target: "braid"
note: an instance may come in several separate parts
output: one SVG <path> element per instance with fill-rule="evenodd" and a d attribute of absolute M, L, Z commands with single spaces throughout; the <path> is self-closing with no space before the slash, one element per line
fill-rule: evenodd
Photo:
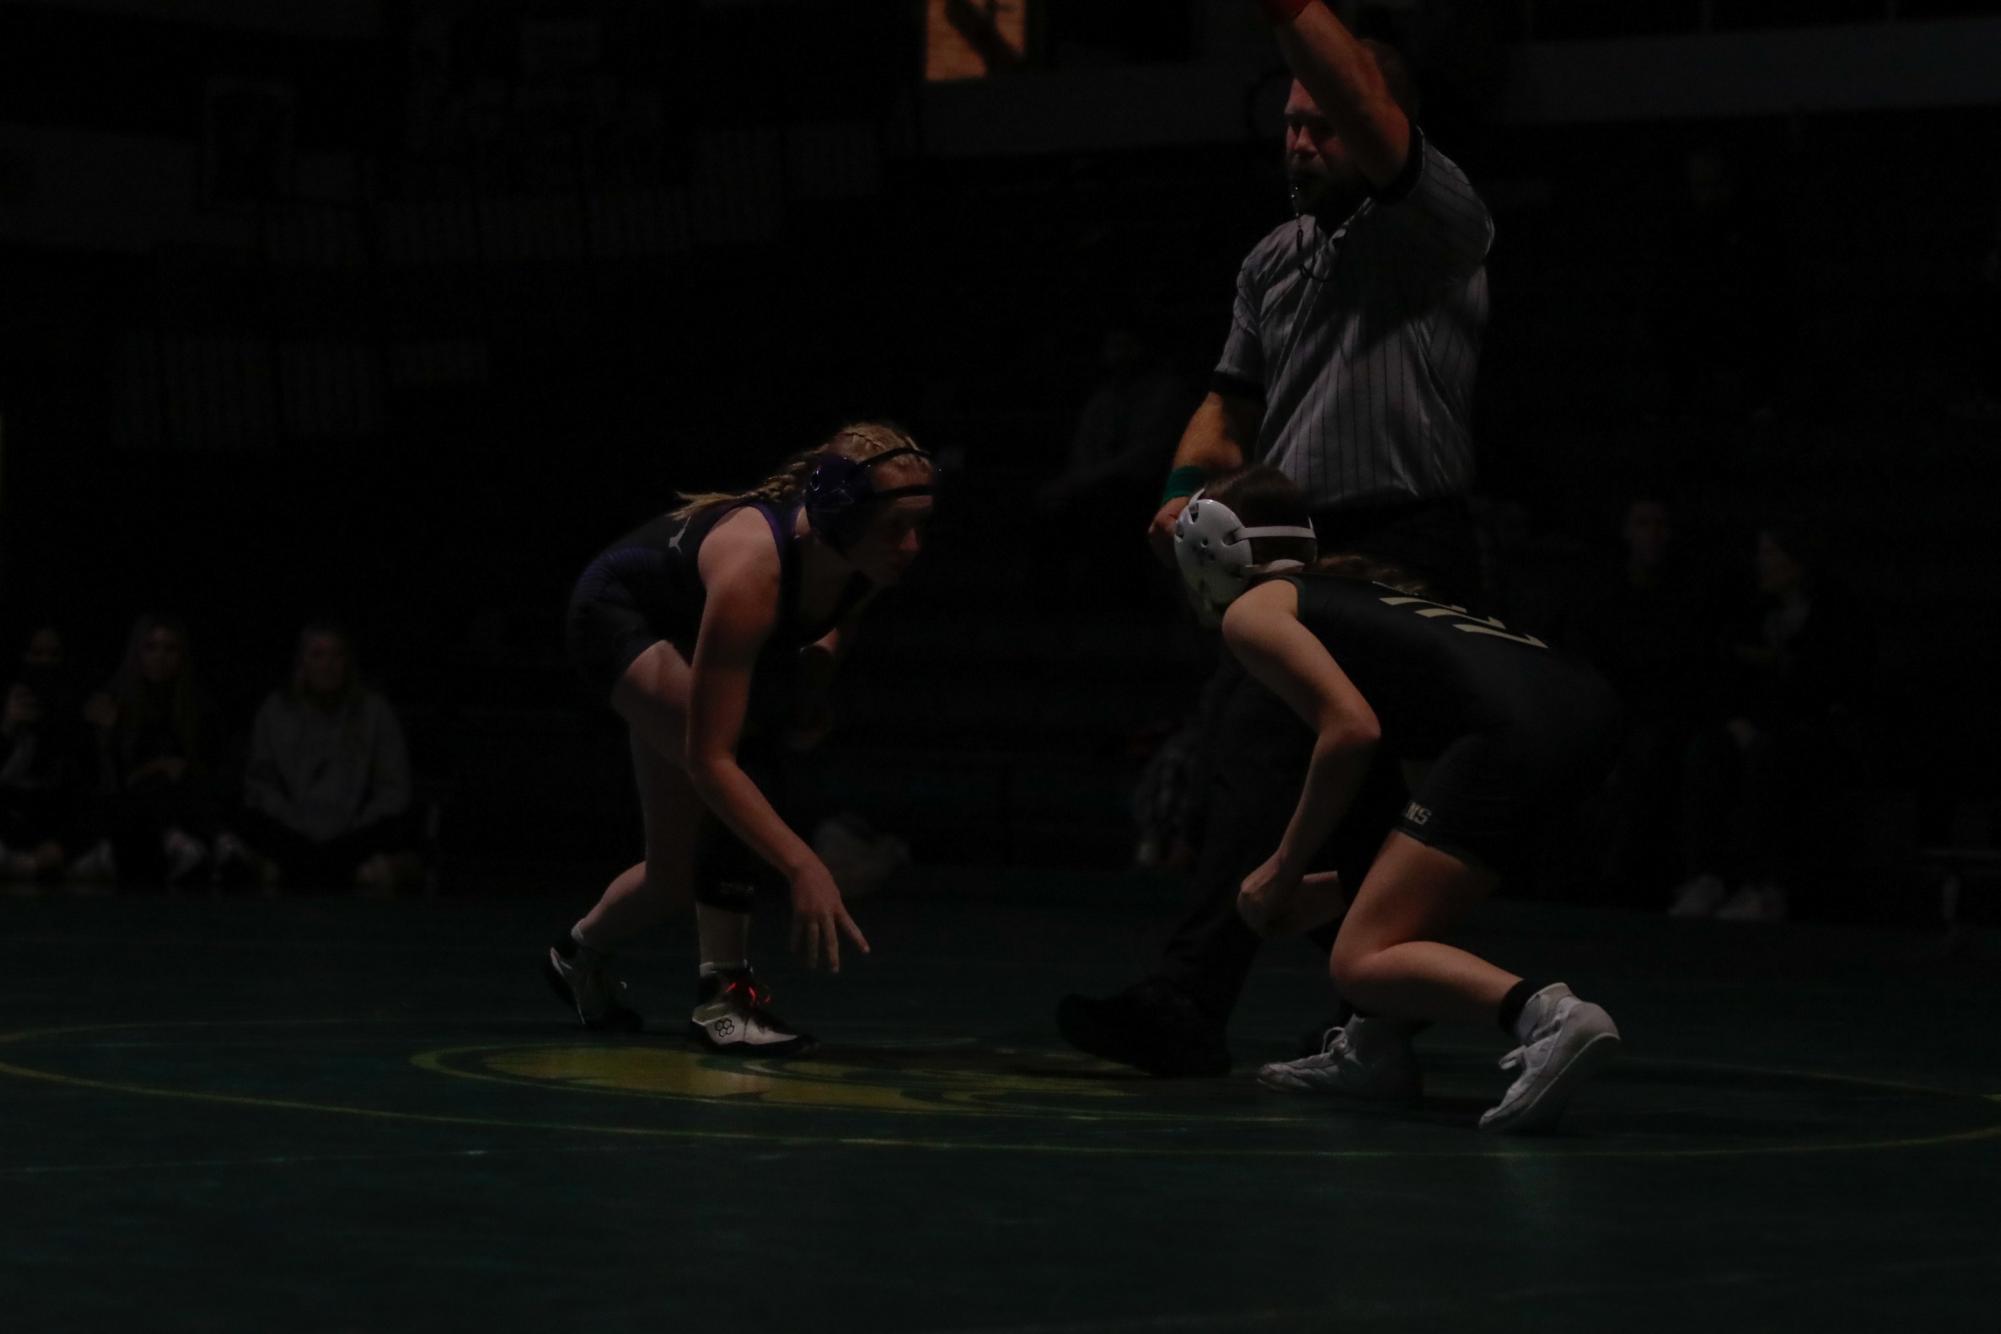
<path fill-rule="evenodd" d="M 898 448 L 918 448 L 915 439 L 902 429 L 888 422 L 862 421 L 843 426 L 819 447 L 792 456 L 781 468 L 747 491 L 737 492 L 678 493 L 681 504 L 671 512 L 675 519 L 683 519 L 711 505 L 761 502 L 779 506 L 788 505 L 800 495 L 813 468 L 824 454 L 833 453 L 860 461 Z"/>

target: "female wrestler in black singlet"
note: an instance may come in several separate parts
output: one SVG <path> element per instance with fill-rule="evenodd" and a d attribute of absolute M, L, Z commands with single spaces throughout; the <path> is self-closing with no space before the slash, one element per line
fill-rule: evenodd
<path fill-rule="evenodd" d="M 1480 1125 L 1494 1130 L 1533 1131 L 1555 1123 L 1578 1080 L 1615 1050 L 1619 1033 L 1602 1008 L 1577 999 L 1563 984 L 1533 984 L 1441 939 L 1508 874 L 1524 869 L 1538 834 L 1602 778 L 1618 743 L 1619 709 L 1615 695 L 1589 667 L 1552 651 L 1535 637 L 1427 598 L 1397 572 L 1336 557 L 1318 561 L 1300 492 L 1276 470 L 1254 467 L 1192 501 L 1176 527 L 1177 556 L 1199 608 L 1218 614 L 1229 651 L 1315 730 L 1316 741 L 1294 812 L 1278 849 L 1243 881 L 1238 908 L 1248 923 L 1267 935 L 1310 928 L 1341 910 L 1340 887 L 1306 872 L 1314 855 L 1339 825 L 1379 747 L 1404 764 L 1411 801 L 1348 902 L 1330 957 L 1331 978 L 1359 1016 L 1331 1032 L 1320 1054 L 1264 1067 L 1259 1078 L 1272 1087 L 1378 1099 L 1413 1099 L 1422 1085 L 1410 1037 L 1428 1022 L 1498 1020 L 1521 1044 L 1502 1064 L 1520 1075 Z"/>
<path fill-rule="evenodd" d="M 774 808 L 752 750 L 775 761 L 775 739 L 796 750 L 817 740 L 828 727 L 827 689 L 861 612 L 877 587 L 897 583 L 919 553 L 933 502 L 933 461 L 905 432 L 884 423 L 849 425 L 750 492 L 697 496 L 610 546 L 587 567 L 572 593 L 567 626 L 570 654 L 596 698 L 606 700 L 628 724 L 646 835 L 646 858 L 615 877 L 595 906 L 549 949 L 546 976 L 588 1029 L 640 1027 L 607 960 L 620 945 L 694 899 L 701 957 L 690 1035 L 710 1048 L 763 1056 L 801 1052 L 812 1040 L 778 1021 L 745 959 L 751 906 L 759 882 L 782 877 L 792 905 L 792 944 L 810 963 L 839 971 L 842 935 L 865 954 L 869 948 L 825 865 Z"/>

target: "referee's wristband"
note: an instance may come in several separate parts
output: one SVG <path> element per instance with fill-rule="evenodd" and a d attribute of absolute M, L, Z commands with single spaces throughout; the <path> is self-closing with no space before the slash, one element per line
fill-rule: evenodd
<path fill-rule="evenodd" d="M 1162 495 L 1162 505 L 1174 499 L 1191 496 L 1203 488 L 1210 475 L 1208 471 L 1196 465 L 1185 465 L 1172 470 L 1167 479 Z"/>
<path fill-rule="evenodd" d="M 1316 1 L 1314 0 L 1256 0 L 1270 22 L 1275 25 L 1288 23 Z"/>

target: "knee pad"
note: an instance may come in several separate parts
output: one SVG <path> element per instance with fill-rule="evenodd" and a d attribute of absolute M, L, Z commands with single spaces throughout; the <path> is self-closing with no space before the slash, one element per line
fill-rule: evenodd
<path fill-rule="evenodd" d="M 718 880 L 702 878 L 696 881 L 693 897 L 698 904 L 735 913 L 751 914 L 755 907 L 755 885 L 741 880 Z"/>
<path fill-rule="evenodd" d="M 759 889 L 782 885 L 783 877 L 765 863 L 729 830 L 713 824 L 703 835 L 697 849 L 693 896 L 697 903 L 737 913 L 751 913 Z"/>

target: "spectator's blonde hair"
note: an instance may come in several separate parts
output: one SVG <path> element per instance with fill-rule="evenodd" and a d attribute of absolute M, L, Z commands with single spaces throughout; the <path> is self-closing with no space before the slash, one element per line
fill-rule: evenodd
<path fill-rule="evenodd" d="M 742 492 L 679 493 L 680 505 L 671 512 L 675 519 L 684 519 L 713 505 L 765 502 L 781 508 L 798 500 L 817 461 L 829 452 L 860 461 L 898 449 L 920 448 L 914 438 L 899 426 L 885 421 L 860 421 L 843 426 L 818 447 L 794 455 L 778 470 L 754 487 Z M 908 459 L 892 460 L 888 466 L 907 461 L 929 467 L 929 461 L 912 456 Z"/>

